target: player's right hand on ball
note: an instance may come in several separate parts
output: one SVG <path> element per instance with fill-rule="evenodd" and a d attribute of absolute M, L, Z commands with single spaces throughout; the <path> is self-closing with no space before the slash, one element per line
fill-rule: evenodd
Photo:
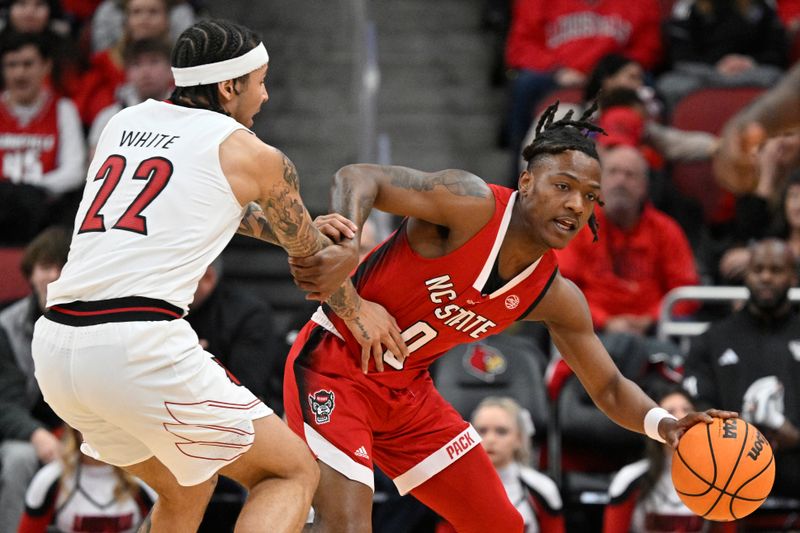
<path fill-rule="evenodd" d="M 669 418 L 663 419 L 659 425 L 659 433 L 672 448 L 677 449 L 678 443 L 680 438 L 689 428 L 698 423 L 704 423 L 708 424 L 712 423 L 714 418 L 720 418 L 724 419 L 731 418 L 736 418 L 739 416 L 738 412 L 714 409 L 709 409 L 702 412 L 691 412 L 677 421 Z"/>
<path fill-rule="evenodd" d="M 402 338 L 400 329 L 393 316 L 389 314 L 382 305 L 366 300 L 361 299 L 359 309 L 352 318 L 344 319 L 345 323 L 361 346 L 361 367 L 363 374 L 368 372 L 370 357 L 374 359 L 376 369 L 381 373 L 384 369 L 383 358 L 384 346 L 394 354 L 399 361 L 403 362 L 408 355 L 408 349 Z"/>

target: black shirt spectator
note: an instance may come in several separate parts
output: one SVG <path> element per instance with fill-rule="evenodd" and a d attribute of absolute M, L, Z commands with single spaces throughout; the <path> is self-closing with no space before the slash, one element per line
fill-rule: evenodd
<path fill-rule="evenodd" d="M 278 342 L 274 332 L 272 311 L 268 304 L 252 296 L 244 290 L 221 283 L 221 259 L 211 264 L 200 281 L 187 320 L 197 334 L 204 349 L 215 356 L 240 382 L 277 412 L 282 412 L 282 389 L 283 369 L 280 363 L 279 351 L 282 347 Z"/>
<path fill-rule="evenodd" d="M 800 434 L 797 429 L 800 424 L 800 315 L 788 302 L 788 289 L 797 282 L 792 255 L 785 243 L 776 239 L 768 239 L 752 245 L 745 280 L 751 295 L 745 307 L 728 318 L 712 324 L 707 332 L 693 341 L 686 365 L 685 387 L 694 397 L 699 410 L 713 405 L 718 408 L 739 411 L 745 419 L 754 416 L 752 401 L 747 401 L 767 377 L 776 385 L 758 401 L 771 402 L 751 419 L 774 445 L 778 465 L 773 493 L 796 497 L 800 479 Z"/>

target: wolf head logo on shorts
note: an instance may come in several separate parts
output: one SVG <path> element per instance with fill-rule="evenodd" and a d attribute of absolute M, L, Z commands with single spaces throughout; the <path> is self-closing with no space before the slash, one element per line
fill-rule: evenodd
<path fill-rule="evenodd" d="M 315 420 L 317 424 L 324 424 L 329 422 L 333 411 L 335 407 L 333 391 L 320 390 L 308 396 L 311 409 L 315 416 Z"/>

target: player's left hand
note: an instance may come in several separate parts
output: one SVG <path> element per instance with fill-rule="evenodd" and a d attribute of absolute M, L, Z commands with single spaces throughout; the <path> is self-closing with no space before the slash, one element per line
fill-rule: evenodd
<path fill-rule="evenodd" d="M 294 279 L 295 284 L 301 289 L 309 293 L 305 298 L 309 300 L 325 301 L 337 290 L 351 274 L 358 265 L 359 257 L 358 242 L 353 239 L 346 239 L 340 243 L 329 246 L 308 257 L 289 257 L 290 271 Z"/>
<path fill-rule="evenodd" d="M 713 409 L 709 409 L 703 412 L 691 412 L 678 421 L 671 418 L 664 418 L 659 424 L 659 433 L 665 440 L 667 444 L 673 448 L 677 448 L 680 437 L 692 426 L 698 423 L 704 423 L 709 424 L 713 422 L 713 418 L 720 418 L 724 419 L 731 418 L 736 418 L 740 415 L 736 412 Z"/>
<path fill-rule="evenodd" d="M 314 219 L 313 224 L 321 233 L 327 237 L 334 243 L 339 243 L 346 239 L 351 239 L 355 237 L 359 227 L 353 222 L 347 218 L 337 213 L 332 213 L 318 216 Z"/>

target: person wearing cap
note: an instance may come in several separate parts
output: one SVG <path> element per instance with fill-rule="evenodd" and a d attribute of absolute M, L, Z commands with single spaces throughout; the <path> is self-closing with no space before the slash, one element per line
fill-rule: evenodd
<path fill-rule="evenodd" d="M 602 190 L 605 206 L 595 211 L 598 221 L 598 242 L 594 243 L 590 232 L 582 231 L 569 247 L 557 252 L 561 272 L 583 290 L 589 304 L 595 329 L 606 332 L 624 332 L 639 335 L 650 335 L 658 318 L 662 297 L 673 288 L 686 285 L 696 285 L 699 281 L 691 248 L 685 234 L 676 221 L 653 206 L 648 200 L 648 165 L 641 153 L 624 140 L 625 136 L 621 130 L 611 137 L 620 141 L 601 150 L 602 174 Z M 691 307 L 680 311 L 691 311 Z"/>
<path fill-rule="evenodd" d="M 294 165 L 283 153 L 259 140 L 248 128 L 268 97 L 264 83 L 269 59 L 266 48 L 250 29 L 224 20 L 204 20 L 187 29 L 176 43 L 171 62 L 176 88 L 168 101 L 149 100 L 127 108 L 111 118 L 99 138 L 77 217 L 68 260 L 59 279 L 48 286 L 45 315 L 36 322 L 32 345 L 37 380 L 45 400 L 61 418 L 83 433 L 82 451 L 93 458 L 120 467 L 146 482 L 160 497 L 139 530 L 176 533 L 197 531 L 219 473 L 233 479 L 248 489 L 248 496 L 237 522 L 237 531 L 300 531 L 306 519 L 320 473 L 307 447 L 271 410 L 204 349 L 184 317 L 203 273 L 237 232 L 282 246 L 293 259 L 321 252 L 329 261 L 328 274 L 307 288 L 343 319 L 365 351 L 380 352 L 380 343 L 400 354 L 407 353 L 394 321 L 381 306 L 361 299 L 347 278 L 358 261 L 358 243 L 351 238 L 358 228 L 345 218 L 334 214 L 312 221 L 299 196 L 299 181 Z M 330 232 L 347 236 L 336 246 L 317 229 Z"/>

